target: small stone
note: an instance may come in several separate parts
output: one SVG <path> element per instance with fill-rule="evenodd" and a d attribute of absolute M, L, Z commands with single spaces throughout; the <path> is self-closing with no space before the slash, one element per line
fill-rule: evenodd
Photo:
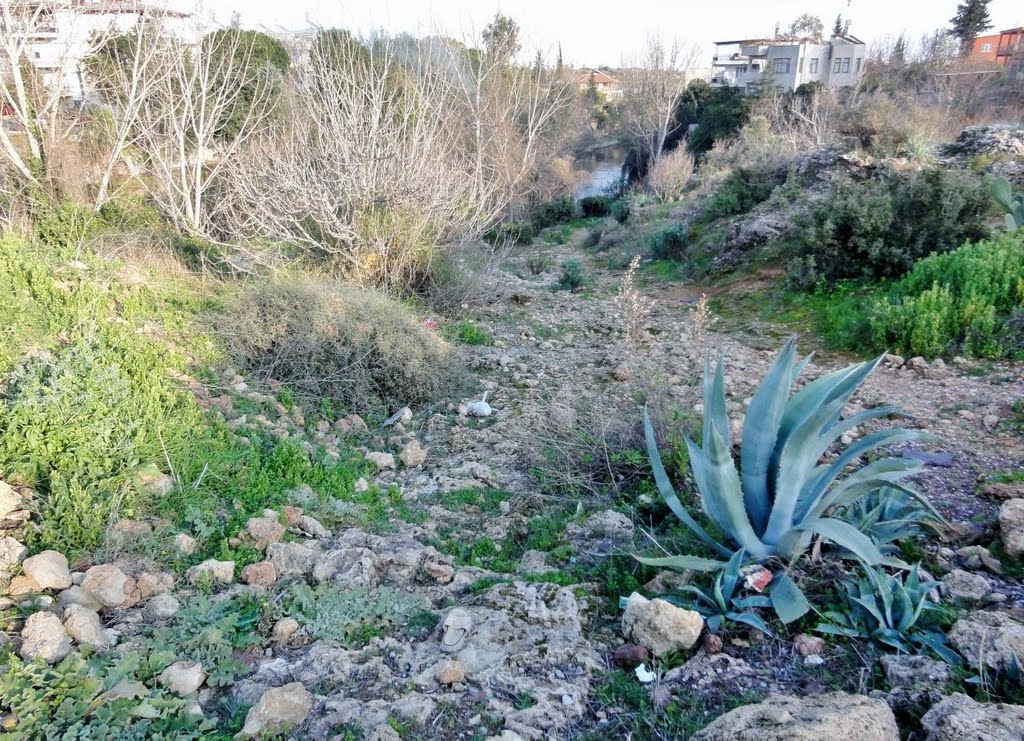
<path fill-rule="evenodd" d="M 287 644 L 299 629 L 300 625 L 296 619 L 288 617 L 278 620 L 275 624 L 272 630 L 272 637 L 275 642 L 281 644 Z"/>
<path fill-rule="evenodd" d="M 646 647 L 631 643 L 627 643 L 616 649 L 613 653 L 613 662 L 621 668 L 629 670 L 649 660 L 650 655 Z"/>
<path fill-rule="evenodd" d="M 571 706 L 574 704 L 574 700 L 572 696 L 568 694 L 563 694 L 561 699 L 563 706 Z"/>
<path fill-rule="evenodd" d="M 720 636 L 709 633 L 705 635 L 703 643 L 705 651 L 711 655 L 717 654 L 722 652 L 724 646 L 722 638 Z"/>
<path fill-rule="evenodd" d="M 683 609 L 661 599 L 648 600 L 635 591 L 629 598 L 622 619 L 622 629 L 625 636 L 648 647 L 657 656 L 662 656 L 673 651 L 689 649 L 696 643 L 703 628 L 703 618 L 695 611 Z"/>
<path fill-rule="evenodd" d="M 125 574 L 115 566 L 107 564 L 94 566 L 87 571 L 81 585 L 86 591 L 90 592 L 106 607 L 129 607 L 139 602 L 139 592 L 136 580 Z"/>
<path fill-rule="evenodd" d="M 270 544 L 280 542 L 286 532 L 285 528 L 278 520 L 276 514 L 272 516 L 254 517 L 249 519 L 246 524 L 246 530 L 249 536 L 253 541 L 257 550 L 263 550 Z"/>
<path fill-rule="evenodd" d="M 280 735 L 301 725 L 308 715 L 312 706 L 312 696 L 301 683 L 296 682 L 266 691 L 247 714 L 243 728 L 237 736 L 241 738 L 259 738 Z"/>
<path fill-rule="evenodd" d="M 796 636 L 793 642 L 794 650 L 802 656 L 806 657 L 819 654 L 824 650 L 825 644 L 824 640 L 820 637 L 807 635 L 802 633 Z"/>
<path fill-rule="evenodd" d="M 198 550 L 198 543 L 194 537 L 184 533 L 178 533 L 173 540 L 173 545 L 176 551 L 181 555 L 192 555 Z"/>
<path fill-rule="evenodd" d="M 623 364 L 614 369 L 613 376 L 616 381 L 623 382 L 629 381 L 632 377 L 632 372 L 628 366 Z"/>
<path fill-rule="evenodd" d="M 943 578 L 943 582 L 949 594 L 954 600 L 970 602 L 979 602 L 983 600 L 993 591 L 987 579 L 980 575 L 958 569 L 954 569 Z"/>
<path fill-rule="evenodd" d="M 1012 499 L 1003 503 L 999 512 L 999 524 L 1004 547 L 1008 555 L 1018 557 L 1024 556 L 1024 499 Z"/>
<path fill-rule="evenodd" d="M 7 516 L 21 509 L 22 507 L 22 499 L 12 487 L 5 482 L 0 481 L 0 520 L 7 518 Z"/>
<path fill-rule="evenodd" d="M 98 611 L 106 607 L 95 595 L 78 585 L 74 585 L 62 591 L 58 596 L 58 604 L 65 608 L 71 605 L 77 605 L 92 610 Z"/>
<path fill-rule="evenodd" d="M 982 424 L 987 431 L 994 431 L 998 427 L 1000 420 L 998 416 L 993 414 L 988 414 L 983 417 Z"/>
<path fill-rule="evenodd" d="M 407 468 L 413 468 L 421 466 L 426 460 L 427 454 L 417 439 L 413 439 L 405 445 L 400 454 L 400 458 L 403 464 Z"/>
<path fill-rule="evenodd" d="M 317 539 L 324 539 L 330 537 L 330 531 L 325 527 L 318 520 L 311 516 L 307 515 L 303 515 L 296 524 L 296 527 L 311 537 Z"/>
<path fill-rule="evenodd" d="M 71 586 L 72 579 L 67 560 L 63 554 L 50 550 L 26 559 L 23 564 L 24 574 L 34 582 L 40 590 L 47 590 L 51 589 L 62 590 Z"/>
<path fill-rule="evenodd" d="M 157 681 L 162 687 L 179 696 L 183 697 L 197 692 L 205 681 L 207 675 L 202 666 L 198 662 L 188 661 L 178 661 L 167 667 L 159 676 Z"/>
<path fill-rule="evenodd" d="M 424 564 L 424 570 L 428 576 L 441 584 L 449 584 L 454 578 L 454 569 L 451 565 L 429 561 Z"/>
<path fill-rule="evenodd" d="M 804 657 L 804 665 L 810 667 L 815 667 L 823 665 L 825 662 L 824 658 L 817 654 L 812 654 Z"/>
<path fill-rule="evenodd" d="M 369 484 L 365 478 L 361 477 L 355 482 L 354 488 L 356 492 L 361 493 L 365 492 L 369 490 Z"/>
<path fill-rule="evenodd" d="M 266 560 L 273 564 L 279 576 L 302 575 L 309 573 L 317 560 L 318 552 L 303 544 L 294 542 L 282 542 L 268 546 L 266 554 Z"/>
<path fill-rule="evenodd" d="M 169 592 L 173 589 L 174 583 L 174 578 L 172 574 L 164 572 L 151 573 L 149 572 L 144 572 L 139 577 L 137 581 L 141 600 L 146 600 L 156 595 Z"/>
<path fill-rule="evenodd" d="M 68 635 L 80 645 L 87 645 L 96 648 L 108 648 L 111 644 L 110 639 L 104 630 L 98 612 L 78 605 L 70 605 L 65 609 L 64 620 L 64 628 Z"/>
<path fill-rule="evenodd" d="M 152 620 L 165 620 L 173 617 L 180 611 L 180 603 L 174 596 L 167 594 L 159 594 L 150 599 L 145 608 L 146 617 Z"/>
<path fill-rule="evenodd" d="M 395 458 L 392 454 L 384 452 L 370 452 L 365 455 L 366 460 L 372 463 L 379 470 L 394 469 L 396 466 Z"/>
<path fill-rule="evenodd" d="M 158 497 L 164 497 L 173 490 L 175 485 L 173 479 L 168 475 L 162 472 L 154 464 L 149 464 L 139 468 L 136 472 L 135 477 L 135 482 L 137 486 L 149 494 Z"/>
<path fill-rule="evenodd" d="M 235 563 L 232 561 L 218 561 L 214 559 L 210 559 L 190 568 L 186 573 L 186 577 L 191 585 L 197 584 L 203 579 L 209 579 L 216 583 L 223 583 L 225 584 L 234 582 L 234 575 Z"/>
<path fill-rule="evenodd" d="M 303 511 L 301 508 L 289 505 L 282 507 L 282 513 L 284 516 L 288 526 L 297 526 L 303 515 Z"/>
<path fill-rule="evenodd" d="M 387 420 L 384 422 L 384 426 L 393 426 L 397 424 L 401 424 L 407 426 L 413 421 L 413 411 L 407 406 L 400 409 Z"/>
<path fill-rule="evenodd" d="M 272 586 L 277 581 L 277 574 L 276 569 L 272 563 L 265 561 L 250 564 L 243 568 L 241 575 L 242 581 L 247 584 L 266 587 Z"/>
<path fill-rule="evenodd" d="M 20 654 L 25 661 L 32 661 L 39 658 L 50 664 L 58 662 L 70 654 L 72 647 L 71 639 L 57 616 L 49 612 L 38 612 L 29 616 L 21 633 L 22 643 Z"/>
<path fill-rule="evenodd" d="M 440 684 L 446 685 L 450 685 L 463 682 L 466 675 L 466 670 L 461 661 L 451 660 L 440 665 L 437 670 L 437 679 Z"/>

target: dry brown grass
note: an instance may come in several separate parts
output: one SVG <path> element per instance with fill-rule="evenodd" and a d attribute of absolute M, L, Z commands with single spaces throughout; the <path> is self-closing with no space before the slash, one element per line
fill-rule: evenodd
<path fill-rule="evenodd" d="M 262 381 L 277 380 L 308 401 L 330 400 L 358 412 L 385 413 L 407 404 L 414 405 L 437 400 L 451 392 L 459 376 L 450 346 L 401 303 L 375 292 L 324 279 L 304 278 L 252 284 L 236 299 L 219 322 L 219 333 L 231 358 L 242 365 L 249 374 Z"/>
<path fill-rule="evenodd" d="M 695 167 L 694 159 L 683 145 L 676 149 L 663 155 L 656 163 L 648 175 L 648 185 L 656 196 L 662 201 L 673 201 L 681 199 L 689 186 Z"/>

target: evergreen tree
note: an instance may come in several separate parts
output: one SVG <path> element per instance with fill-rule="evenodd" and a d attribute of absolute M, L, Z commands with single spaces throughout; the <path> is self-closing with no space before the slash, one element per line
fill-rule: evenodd
<path fill-rule="evenodd" d="M 906 34 L 901 34 L 896 41 L 893 50 L 891 60 L 894 65 L 902 65 L 906 62 L 907 43 Z"/>
<path fill-rule="evenodd" d="M 495 16 L 491 23 L 484 28 L 482 35 L 487 55 L 498 62 L 503 64 L 509 62 L 520 49 L 519 36 L 520 29 L 517 23 L 511 18 L 503 15 L 499 12 Z"/>
<path fill-rule="evenodd" d="M 832 36 L 839 36 L 843 35 L 844 28 L 843 25 L 843 19 L 840 13 L 836 18 L 832 32 Z"/>
<path fill-rule="evenodd" d="M 985 31 L 993 27 L 989 13 L 988 6 L 992 0 L 965 0 L 959 3 L 956 14 L 950 22 L 952 26 L 950 34 L 961 42 L 961 52 L 965 57 L 970 51 L 974 40 Z"/>

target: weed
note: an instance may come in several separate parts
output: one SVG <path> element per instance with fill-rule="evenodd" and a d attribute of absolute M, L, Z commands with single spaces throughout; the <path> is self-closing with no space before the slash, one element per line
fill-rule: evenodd
<path fill-rule="evenodd" d="M 557 284 L 560 289 L 569 291 L 575 293 L 580 291 L 585 284 L 586 280 L 582 264 L 577 259 L 569 259 L 562 263 L 562 270 Z"/>
<path fill-rule="evenodd" d="M 444 334 L 451 341 L 467 345 L 476 346 L 494 346 L 494 338 L 476 324 L 462 319 L 458 324 L 445 326 Z"/>

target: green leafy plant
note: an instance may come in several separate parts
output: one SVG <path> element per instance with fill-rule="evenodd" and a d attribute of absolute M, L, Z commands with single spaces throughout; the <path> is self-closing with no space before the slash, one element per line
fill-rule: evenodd
<path fill-rule="evenodd" d="M 494 338 L 476 324 L 463 320 L 456 324 L 447 326 L 444 333 L 448 339 L 464 344 L 475 346 L 494 346 Z"/>
<path fill-rule="evenodd" d="M 625 224 L 628 220 L 631 214 L 631 204 L 627 199 L 622 198 L 615 200 L 611 205 L 610 210 L 610 214 L 619 224 Z"/>
<path fill-rule="evenodd" d="M 795 338 L 786 343 L 753 396 L 741 434 L 741 475 L 731 455 L 730 427 L 726 409 L 723 356 L 713 373 L 709 357 L 704 374 L 704 413 L 702 445 L 687 440 L 691 467 L 705 515 L 724 535 L 724 543 L 715 539 L 690 515 L 675 492 L 659 455 L 655 431 L 645 408 L 644 421 L 648 453 L 658 489 L 673 513 L 716 555 L 729 559 L 740 548 L 756 563 L 778 558 L 794 561 L 807 551 L 816 535 L 870 565 L 894 561 L 884 556 L 871 537 L 847 522 L 829 515 L 834 508 L 847 507 L 884 487 L 899 489 L 915 497 L 920 496 L 901 481 L 919 471 L 920 462 L 884 457 L 845 473 L 863 455 L 880 447 L 924 437 L 917 430 L 893 429 L 868 434 L 845 448 L 832 462 L 818 465 L 824 453 L 842 434 L 864 423 L 896 412 L 893 407 L 879 407 L 842 418 L 843 406 L 883 358 L 855 365 L 816 379 L 791 396 L 790 389 L 810 359 L 797 360 Z M 787 572 L 780 569 L 771 580 L 770 592 L 776 611 L 784 622 L 794 621 L 810 609 L 805 597 Z M 728 566 L 720 560 L 683 555 L 664 558 L 639 558 L 645 564 L 667 568 L 713 571 Z"/>
<path fill-rule="evenodd" d="M 568 259 L 562 263 L 562 271 L 559 277 L 557 285 L 560 289 L 578 293 L 585 283 L 585 276 L 582 264 L 577 259 Z"/>
<path fill-rule="evenodd" d="M 755 595 L 743 598 L 735 594 L 740 581 L 740 572 L 746 552 L 741 548 L 730 559 L 726 567 L 716 575 L 710 593 L 695 586 L 686 585 L 679 589 L 685 595 L 691 595 L 693 599 L 667 597 L 668 601 L 699 612 L 705 619 L 709 632 L 717 635 L 726 620 L 748 625 L 767 635 L 774 635 L 760 616 L 753 612 L 753 608 L 768 608 L 772 606 L 771 598 L 766 595 Z"/>
<path fill-rule="evenodd" d="M 883 554 L 889 555 L 897 553 L 899 542 L 919 537 L 926 526 L 942 522 L 943 518 L 931 505 L 898 489 L 884 487 L 854 502 L 840 511 L 836 516 L 867 535 L 876 543 Z"/>
<path fill-rule="evenodd" d="M 1000 177 L 993 180 L 990 185 L 992 196 L 1006 213 L 1005 222 L 1008 230 L 1018 230 L 1024 228 L 1024 194 L 1014 194 L 1009 180 L 1005 177 Z"/>
<path fill-rule="evenodd" d="M 331 586 L 315 589 L 301 582 L 292 588 L 291 603 L 293 613 L 315 639 L 331 641 L 347 647 L 361 647 L 372 637 L 381 635 L 414 619 L 418 624 L 424 621 L 423 613 L 431 605 L 422 595 L 408 594 L 383 587 L 376 589 L 361 587 L 346 589 Z"/>
<path fill-rule="evenodd" d="M 607 196 L 590 196 L 580 199 L 579 206 L 582 217 L 602 217 L 607 216 L 611 213 L 612 199 Z"/>
<path fill-rule="evenodd" d="M 928 599 L 928 594 L 939 586 L 937 581 L 922 581 L 919 566 L 915 565 L 906 575 L 892 575 L 880 568 L 865 567 L 866 578 L 842 583 L 847 611 L 826 611 L 824 615 L 827 621 L 816 626 L 815 630 L 826 634 L 873 640 L 902 652 L 911 652 L 912 645 L 930 649 L 948 663 L 956 665 L 962 662 L 958 654 L 946 645 L 945 636 L 940 632 L 925 628 L 921 623 L 922 614 L 936 605 Z"/>
<path fill-rule="evenodd" d="M 526 262 L 527 268 L 531 275 L 537 276 L 549 271 L 553 265 L 551 257 L 544 253 L 539 252 L 527 257 Z"/>
<path fill-rule="evenodd" d="M 536 236 L 536 232 L 530 222 L 510 220 L 500 223 L 486 232 L 483 239 L 491 244 L 500 245 L 509 244 L 518 246 L 531 244 Z"/>
<path fill-rule="evenodd" d="M 570 196 L 561 196 L 539 204 L 534 209 L 530 219 L 535 229 L 541 229 L 573 220 L 581 216 L 581 210 L 579 204 Z"/>

